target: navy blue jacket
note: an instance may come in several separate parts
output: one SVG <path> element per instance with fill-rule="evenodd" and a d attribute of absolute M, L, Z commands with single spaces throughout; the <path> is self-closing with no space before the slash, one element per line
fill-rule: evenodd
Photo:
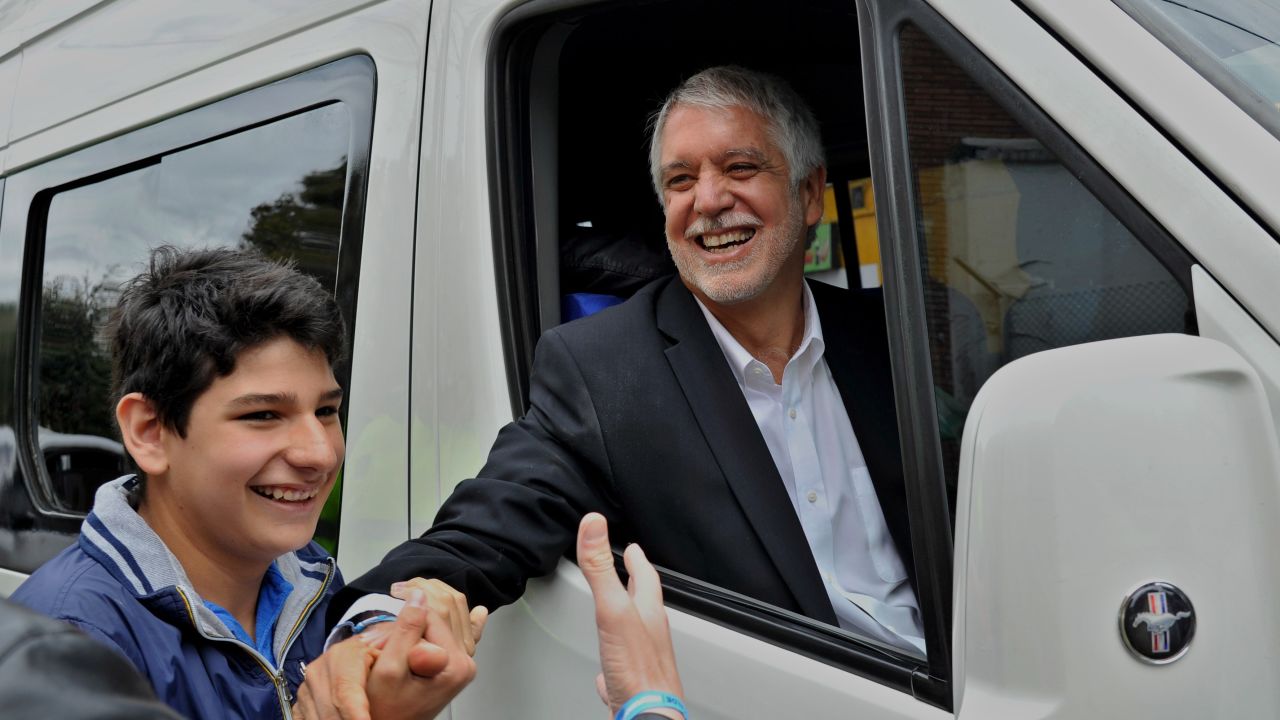
<path fill-rule="evenodd" d="M 179 562 L 130 505 L 131 478 L 121 478 L 99 488 L 93 510 L 83 523 L 79 541 L 45 564 L 15 591 L 11 599 L 44 614 L 70 623 L 125 656 L 150 682 L 158 697 L 187 718 L 287 718 L 302 676 L 302 664 L 321 654 L 326 636 L 325 613 L 330 598 L 343 583 L 332 558 L 315 543 L 277 559 L 277 568 L 294 587 L 278 620 L 272 649 L 282 661 L 274 666 L 252 647 L 238 640 L 196 593 Z"/>

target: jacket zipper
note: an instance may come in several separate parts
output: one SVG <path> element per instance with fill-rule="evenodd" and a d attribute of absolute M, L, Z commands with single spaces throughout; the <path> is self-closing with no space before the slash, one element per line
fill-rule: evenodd
<path fill-rule="evenodd" d="M 281 652 L 283 657 L 287 657 L 288 652 L 319 601 L 324 595 L 332 581 L 336 561 L 331 556 L 328 560 L 328 570 L 319 590 L 308 602 L 303 611 L 298 618 L 286 639 Z"/>
<path fill-rule="evenodd" d="M 174 586 L 182 599 L 192 625 L 203 638 L 217 642 L 229 642 L 245 650 L 260 666 L 271 679 L 276 692 L 282 719 L 292 720 L 291 698 L 288 692 L 283 672 L 283 661 L 281 661 L 282 668 L 278 671 L 254 648 L 237 639 L 231 638 L 214 637 L 206 634 L 195 618 L 191 603 L 182 587 Z M 328 570 L 319 590 L 309 601 L 290 632 L 280 654 L 281 657 L 287 657 L 289 650 L 318 601 L 322 598 L 330 585 L 334 574 L 335 562 L 333 558 L 328 558 Z"/>

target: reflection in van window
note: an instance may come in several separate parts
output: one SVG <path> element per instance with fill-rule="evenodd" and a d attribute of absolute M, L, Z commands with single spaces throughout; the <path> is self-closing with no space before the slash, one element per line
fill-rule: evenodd
<path fill-rule="evenodd" d="M 1177 279 L 1040 142 L 1015 121 L 918 29 L 905 25 L 901 35 L 903 91 L 936 406 L 948 481 L 954 489 L 959 467 L 959 442 L 969 407 L 982 384 L 1003 364 L 1042 350 L 1119 337 L 1185 331 L 1189 301 Z"/>
<path fill-rule="evenodd" d="M 336 103 L 164 156 L 145 167 L 56 194 L 50 201 L 46 228 L 38 367 L 39 440 L 55 498 L 67 511 L 88 512 L 96 486 L 124 472 L 126 460 L 115 434 L 109 401 L 110 353 L 99 333 L 117 298 L 119 283 L 137 273 L 151 248 L 165 243 L 182 247 L 224 246 L 257 248 L 271 257 L 290 258 L 332 290 L 336 278 L 342 204 L 346 192 L 349 122 L 344 105 Z"/>
<path fill-rule="evenodd" d="M 1144 6 L 1156 12 L 1175 32 L 1158 35 L 1211 80 L 1226 78 L 1245 87 L 1266 102 L 1264 106 L 1274 114 L 1280 103 L 1280 1 L 1268 0 L 1129 0 L 1136 6 Z M 1214 70 L 1226 70 L 1225 74 Z"/>

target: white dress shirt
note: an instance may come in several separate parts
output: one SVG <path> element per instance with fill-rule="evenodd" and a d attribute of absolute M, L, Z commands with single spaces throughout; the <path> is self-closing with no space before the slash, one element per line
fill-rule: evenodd
<path fill-rule="evenodd" d="M 785 366 L 781 385 L 775 383 L 770 368 L 750 354 L 699 300 L 699 305 L 733 371 L 772 456 L 796 512 L 841 627 L 915 653 L 924 654 L 923 629 L 916 600 L 902 560 L 889 533 L 877 496 L 847 413 L 823 355 L 825 346 L 814 300 L 806 284 L 804 291 L 805 332 L 800 346 Z"/>

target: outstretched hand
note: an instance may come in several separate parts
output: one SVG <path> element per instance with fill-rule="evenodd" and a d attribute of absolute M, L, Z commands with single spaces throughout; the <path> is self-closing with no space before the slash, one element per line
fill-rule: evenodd
<path fill-rule="evenodd" d="M 435 717 L 474 677 L 475 665 L 465 644 L 455 636 L 450 622 L 429 604 L 421 588 L 408 591 L 408 599 L 394 624 L 386 623 L 389 629 L 376 634 L 360 634 L 336 644 L 307 666 L 305 681 L 299 689 L 293 716 L 304 720 L 424 720 Z"/>
<path fill-rule="evenodd" d="M 583 517 L 578 534 L 577 555 L 579 565 L 592 591 L 595 603 L 602 671 L 597 677 L 597 691 L 614 714 L 631 696 L 644 691 L 659 691 L 683 697 L 683 690 L 677 670 L 659 577 L 638 545 L 630 545 L 624 553 L 624 562 L 630 577 L 625 589 L 616 573 L 605 518 L 596 512 Z M 668 710 L 653 711 L 675 718 L 681 718 L 681 714 Z"/>

